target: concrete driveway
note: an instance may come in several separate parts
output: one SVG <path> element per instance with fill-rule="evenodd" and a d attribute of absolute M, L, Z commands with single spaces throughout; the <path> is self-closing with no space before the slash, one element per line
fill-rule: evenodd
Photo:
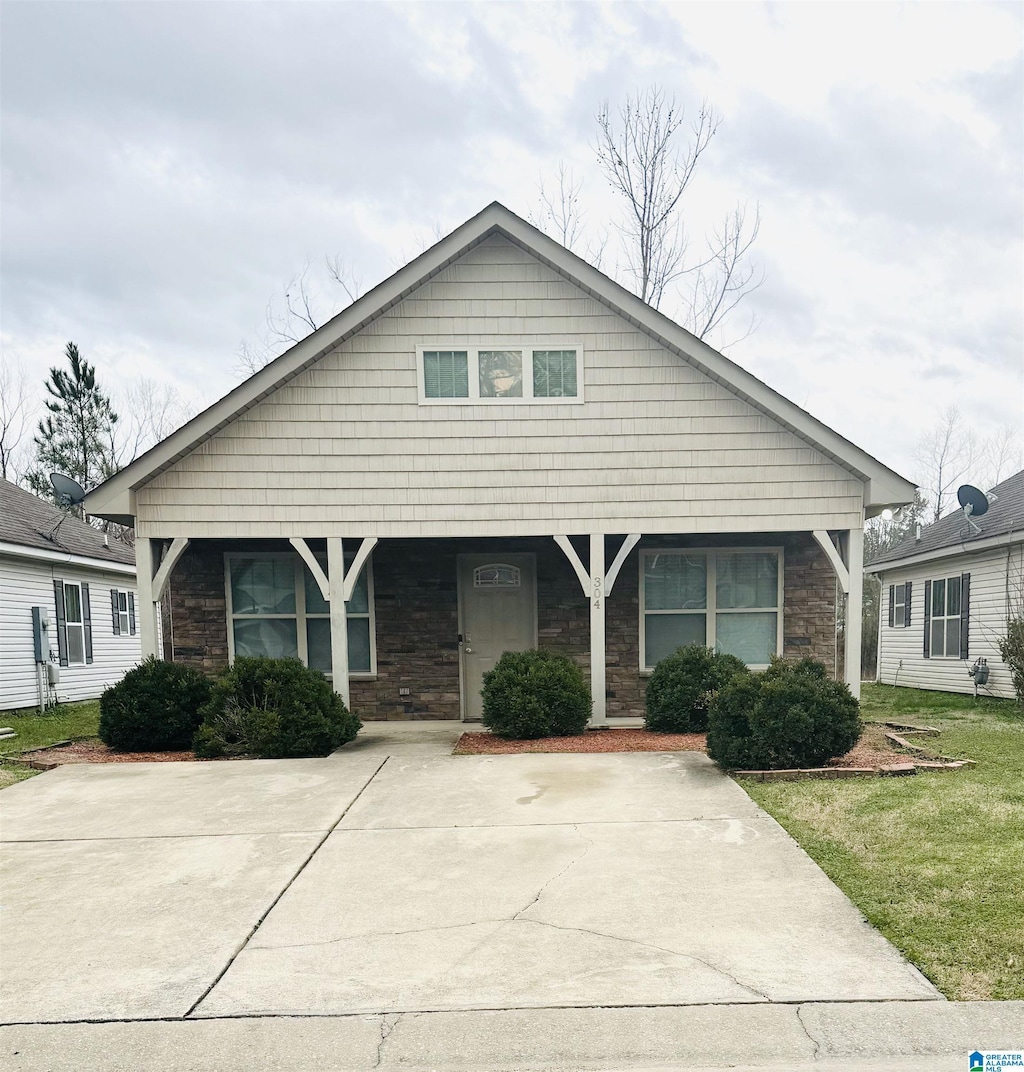
<path fill-rule="evenodd" d="M 399 1017 L 430 1013 L 524 1015 L 529 1011 L 657 1010 L 862 1002 L 941 1003 L 941 996 L 860 915 L 778 825 L 701 754 L 643 754 L 450 757 L 458 725 L 369 725 L 358 741 L 325 760 L 66 766 L 0 793 L 4 865 L 0 1018 L 5 1025 L 87 1021 L 221 1020 L 240 1017 L 347 1016 L 379 1046 Z"/>

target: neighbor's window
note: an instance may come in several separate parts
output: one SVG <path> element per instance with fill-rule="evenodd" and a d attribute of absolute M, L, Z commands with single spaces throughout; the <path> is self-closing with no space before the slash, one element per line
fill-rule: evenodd
<path fill-rule="evenodd" d="M 128 636 L 136 634 L 136 623 L 134 594 L 126 591 L 111 589 L 112 621 L 114 635 Z"/>
<path fill-rule="evenodd" d="M 650 669 L 678 647 L 699 643 L 735 655 L 751 667 L 764 667 L 780 649 L 781 552 L 774 550 L 649 550 L 641 553 L 641 669 Z"/>
<path fill-rule="evenodd" d="M 81 587 L 78 583 L 64 582 L 64 597 L 67 643 L 67 665 L 84 665 L 86 660 L 85 633 Z"/>
<path fill-rule="evenodd" d="M 893 589 L 892 601 L 891 626 L 898 628 L 904 628 L 906 621 L 906 602 L 907 584 L 895 585 Z"/>
<path fill-rule="evenodd" d="M 961 620 L 961 575 L 956 575 L 948 578 L 931 581 L 930 658 L 960 658 Z"/>
<path fill-rule="evenodd" d="M 314 578 L 299 556 L 281 553 L 261 556 L 227 555 L 227 566 L 231 621 L 231 656 L 295 657 L 331 676 L 330 604 L 324 599 Z M 349 668 L 351 674 L 369 674 L 374 672 L 374 635 L 372 605 L 372 577 L 368 563 L 360 576 L 346 610 L 348 622 Z M 346 565 L 350 564 L 350 556 L 346 555 Z"/>
<path fill-rule="evenodd" d="M 420 373 L 420 397 L 423 402 L 535 402 L 582 401 L 581 390 L 582 348 L 554 349 L 516 348 L 418 349 Z"/>

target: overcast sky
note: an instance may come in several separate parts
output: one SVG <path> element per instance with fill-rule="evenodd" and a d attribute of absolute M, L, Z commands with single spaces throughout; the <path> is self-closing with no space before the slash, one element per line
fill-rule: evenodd
<path fill-rule="evenodd" d="M 55 3 L 5 1 L 2 5 L 2 328 L 4 362 L 22 365 L 39 387 L 72 339 L 112 391 L 140 375 L 174 384 L 197 403 L 209 404 L 239 381 L 239 346 L 264 334 L 266 306 L 305 265 L 323 319 L 347 302 L 322 271 L 324 256 L 341 258 L 366 290 L 494 199 L 525 217 L 537 212 L 538 179 L 551 180 L 563 160 L 584 183 L 581 199 L 593 228 L 615 217 L 616 206 L 594 162 L 595 114 L 604 100 L 614 108 L 637 89 L 658 83 L 692 114 L 706 98 L 724 119 L 687 197 L 687 227 L 697 239 L 737 203 L 759 206 L 763 225 L 755 251 L 766 282 L 747 304 L 759 328 L 726 351 L 733 360 L 904 475 L 919 480 L 913 445 L 954 403 L 977 429 L 1024 423 L 1024 116 L 1024 6 L 1019 3 L 626 3 Z M 615 269 L 613 242 L 602 267 Z"/>

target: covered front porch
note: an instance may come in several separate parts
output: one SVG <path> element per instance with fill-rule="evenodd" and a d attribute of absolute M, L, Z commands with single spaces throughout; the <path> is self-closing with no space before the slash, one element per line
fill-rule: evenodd
<path fill-rule="evenodd" d="M 836 633 L 836 596 L 860 607 L 861 530 L 716 534 L 603 534 L 508 537 L 410 538 L 172 539 L 140 538 L 137 542 L 143 656 L 154 654 L 218 673 L 238 654 L 293 655 L 329 674 L 346 703 L 365 720 L 439 719 L 472 721 L 479 718 L 481 678 L 503 652 L 537 646 L 573 657 L 590 676 L 594 726 L 643 715 L 646 678 L 657 660 L 682 643 L 705 643 L 736 653 L 751 666 L 763 665 L 772 654 L 819 659 L 859 694 L 860 615 L 848 615 L 842 651 Z M 162 642 L 157 641 L 161 602 L 164 608 Z"/>

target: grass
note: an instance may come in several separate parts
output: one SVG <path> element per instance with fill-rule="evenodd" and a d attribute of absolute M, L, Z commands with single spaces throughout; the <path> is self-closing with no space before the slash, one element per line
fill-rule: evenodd
<path fill-rule="evenodd" d="M 1024 727 L 1024 710 L 1012 702 L 872 684 L 864 687 L 861 701 L 863 718 L 936 726 L 943 736 L 917 742 L 944 754 L 975 759 L 978 766 L 953 773 L 922 773 L 913 777 L 820 782 L 743 783 L 744 789 L 785 827 L 872 923 L 910 959 L 948 998 L 956 1000 L 1024 999 Z"/>
<path fill-rule="evenodd" d="M 43 747 L 64 740 L 96 736 L 98 731 L 99 700 L 62 704 L 41 715 L 36 707 L 0 713 L 0 725 L 13 728 L 18 736 L 0 741 L 0 788 L 28 778 L 37 772 L 23 766 L 4 761 L 27 750 Z"/>

